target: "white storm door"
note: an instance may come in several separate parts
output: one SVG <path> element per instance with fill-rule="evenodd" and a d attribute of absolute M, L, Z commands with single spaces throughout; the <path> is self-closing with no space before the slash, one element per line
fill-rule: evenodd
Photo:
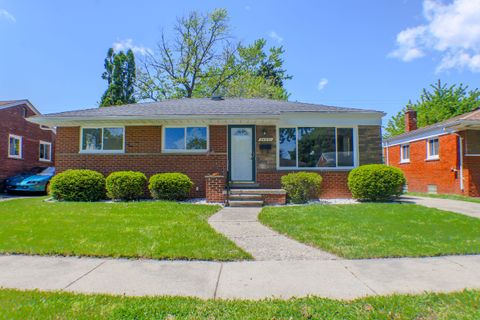
<path fill-rule="evenodd" d="M 253 135 L 253 127 L 249 127 L 230 127 L 230 145 L 231 151 L 230 155 L 231 177 L 232 181 L 254 181 L 253 172 L 254 164 Z"/>

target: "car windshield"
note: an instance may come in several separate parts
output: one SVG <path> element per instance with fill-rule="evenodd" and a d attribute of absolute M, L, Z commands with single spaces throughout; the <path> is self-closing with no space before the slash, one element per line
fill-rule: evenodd
<path fill-rule="evenodd" d="M 46 168 L 37 174 L 40 175 L 53 175 L 55 172 L 55 168 L 53 167 L 50 167 Z"/>

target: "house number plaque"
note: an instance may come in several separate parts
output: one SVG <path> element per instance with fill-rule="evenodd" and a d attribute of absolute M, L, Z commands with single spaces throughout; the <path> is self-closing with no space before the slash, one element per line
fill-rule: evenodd
<path fill-rule="evenodd" d="M 258 141 L 261 142 L 272 142 L 273 140 L 273 138 L 265 137 L 261 137 L 263 138 L 259 138 Z"/>

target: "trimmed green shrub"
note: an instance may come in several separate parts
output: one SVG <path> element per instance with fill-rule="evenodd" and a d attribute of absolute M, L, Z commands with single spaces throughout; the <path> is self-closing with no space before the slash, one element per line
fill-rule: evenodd
<path fill-rule="evenodd" d="M 397 168 L 381 164 L 373 164 L 369 165 L 364 165 L 354 169 L 349 173 L 348 180 L 348 186 L 354 198 L 365 201 L 385 201 L 390 200 L 401 195 L 403 191 L 403 187 L 406 182 L 405 176 L 401 170 Z"/>
<path fill-rule="evenodd" d="M 193 183 L 188 176 L 182 173 L 160 173 L 152 176 L 149 181 L 149 189 L 153 198 L 156 199 L 177 200 L 181 200 L 186 198 L 189 194 L 190 190 L 193 186 Z"/>
<path fill-rule="evenodd" d="M 86 201 L 91 202 L 105 199 L 105 178 L 101 173 L 91 170 L 68 170 L 58 174 L 53 177 L 50 183 L 51 194 L 54 199 L 68 201 Z"/>
<path fill-rule="evenodd" d="M 114 200 L 127 200 L 125 201 L 137 200 L 145 195 L 145 189 L 147 182 L 146 175 L 140 172 L 128 171 L 118 171 L 110 174 L 106 179 L 106 189 L 108 197 Z"/>
<path fill-rule="evenodd" d="M 294 203 L 305 203 L 311 199 L 318 198 L 322 181 L 322 177 L 318 174 L 313 172 L 297 172 L 295 173 L 290 173 L 286 175 L 281 177 L 282 188 L 286 190 L 289 200 Z"/>

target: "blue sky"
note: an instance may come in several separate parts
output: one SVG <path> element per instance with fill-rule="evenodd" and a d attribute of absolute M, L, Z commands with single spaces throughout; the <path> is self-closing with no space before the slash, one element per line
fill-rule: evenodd
<path fill-rule="evenodd" d="M 383 110 L 391 115 L 401 109 L 409 99 L 417 99 L 422 88 L 439 79 L 449 83 L 466 83 L 472 88 L 478 87 L 480 67 L 480 0 L 409 0 L 263 1 L 108 1 L 104 0 L 54 1 L 0 0 L 0 100 L 29 98 L 43 113 L 48 113 L 96 106 L 106 86 L 101 76 L 105 54 L 109 46 L 134 47 L 139 55 L 143 49 L 154 49 L 162 29 L 170 30 L 176 18 L 194 10 L 207 11 L 220 7 L 226 8 L 231 16 L 232 34 L 245 44 L 264 36 L 270 45 L 282 45 L 285 49 L 285 67 L 294 78 L 286 83 L 291 100 Z"/>

